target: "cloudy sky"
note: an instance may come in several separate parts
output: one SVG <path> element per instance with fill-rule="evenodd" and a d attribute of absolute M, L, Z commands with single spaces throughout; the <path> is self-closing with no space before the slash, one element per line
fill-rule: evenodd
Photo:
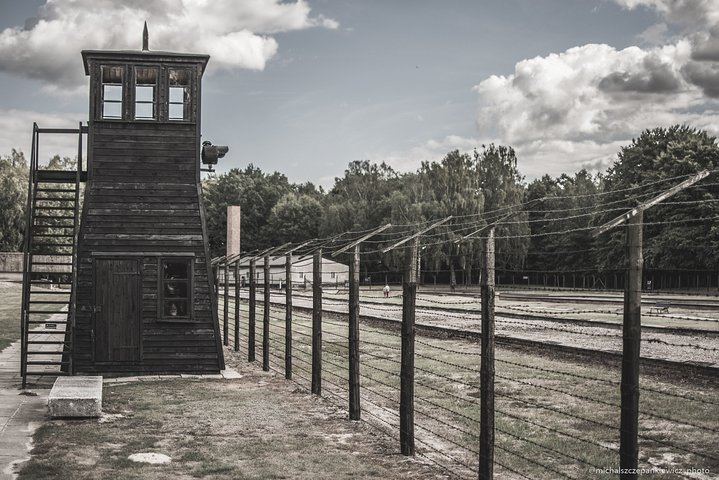
<path fill-rule="evenodd" d="M 0 0 L 0 156 L 14 148 L 28 151 L 33 120 L 42 126 L 74 126 L 87 119 L 87 86 L 80 55 L 82 49 L 140 49 L 143 21 L 149 22 L 150 49 L 207 53 L 212 57 L 203 82 L 203 137 L 231 147 L 219 171 L 252 163 L 264 170 L 284 172 L 292 181 L 310 181 L 328 187 L 352 160 L 385 161 L 401 171 L 415 170 L 423 160 L 438 160 L 452 148 L 468 151 L 490 142 L 513 146 L 518 153 L 520 171 L 529 179 L 587 168 L 603 170 L 614 159 L 619 148 L 647 128 L 683 123 L 719 134 L 719 0 L 300 0 L 294 3 L 277 0 Z M 47 142 L 41 154 L 70 153 L 73 148 Z"/>

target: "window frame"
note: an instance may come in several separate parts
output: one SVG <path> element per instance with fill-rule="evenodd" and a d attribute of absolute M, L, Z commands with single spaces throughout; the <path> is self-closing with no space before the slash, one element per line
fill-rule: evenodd
<path fill-rule="evenodd" d="M 99 119 L 105 121 L 121 121 L 125 120 L 125 110 L 127 91 L 126 87 L 127 79 L 127 65 L 111 63 L 100 65 L 99 78 Z M 118 68 L 122 69 L 120 83 L 108 82 L 104 82 L 104 72 L 107 67 L 107 69 Z M 105 86 L 120 86 L 120 100 L 105 100 Z M 107 117 L 105 115 L 105 103 L 119 104 L 120 108 L 120 117 L 115 116 Z"/>
<path fill-rule="evenodd" d="M 165 75 L 163 75 L 166 82 L 164 89 L 166 93 L 166 102 L 162 102 L 165 108 L 166 116 L 165 120 L 169 123 L 194 123 L 195 110 L 194 106 L 195 98 L 195 90 L 193 87 L 193 69 L 188 66 L 167 66 Z M 177 86 L 171 85 L 170 76 L 172 70 L 179 71 L 186 71 L 188 78 L 188 84 L 184 86 Z M 172 105 L 182 105 L 183 118 L 172 118 L 170 113 Z M 182 88 L 183 94 L 182 102 L 173 102 L 171 92 L 173 88 Z M 186 92 L 188 98 L 184 97 Z"/>
<path fill-rule="evenodd" d="M 130 62 L 98 62 L 96 65 L 94 85 L 96 92 L 94 96 L 94 120 L 104 122 L 186 124 L 194 125 L 198 123 L 199 103 L 198 95 L 199 89 L 199 73 L 195 64 L 177 64 L 165 62 L 151 63 Z M 154 118 L 136 118 L 137 112 L 137 70 L 142 68 L 155 69 L 157 73 L 153 102 Z M 188 84 L 182 87 L 186 93 L 183 97 L 183 103 L 173 101 L 172 105 L 181 105 L 183 112 L 183 118 L 170 119 L 170 73 L 173 70 L 187 71 Z M 105 85 L 117 85 L 121 90 L 120 100 L 107 101 L 120 105 L 120 116 L 104 117 L 105 105 Z M 122 83 L 103 83 L 103 72 L 104 68 L 122 68 Z M 150 104 L 143 101 L 142 104 Z"/>
<path fill-rule="evenodd" d="M 133 122 L 157 122 L 161 120 L 161 112 L 159 107 L 160 103 L 161 73 L 160 65 L 151 66 L 133 64 L 132 67 L 133 72 L 132 91 L 132 113 L 131 117 Z M 155 81 L 154 85 L 150 84 L 138 84 L 138 69 L 155 70 Z M 138 87 L 150 87 L 151 85 L 153 89 L 152 101 L 140 100 L 137 99 L 137 91 Z M 147 105 L 152 105 L 153 117 L 137 117 L 138 108 L 138 104 Z"/>
<path fill-rule="evenodd" d="M 158 258 L 158 291 L 157 320 L 163 322 L 192 322 L 196 321 L 194 311 L 194 263 L 195 257 L 189 256 L 163 256 Z M 165 285 L 170 282 L 187 282 L 187 297 L 182 299 L 187 302 L 188 311 L 186 316 L 177 316 L 165 315 L 164 305 L 167 299 L 165 296 Z M 177 263 L 182 262 L 187 263 L 188 279 L 165 279 L 164 276 L 165 263 Z"/>

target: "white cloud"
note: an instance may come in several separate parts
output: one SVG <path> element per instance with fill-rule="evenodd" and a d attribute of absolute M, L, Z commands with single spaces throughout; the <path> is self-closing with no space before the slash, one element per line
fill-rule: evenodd
<path fill-rule="evenodd" d="M 474 149 L 481 150 L 482 144 L 488 144 L 492 141 L 481 141 L 478 139 L 464 137 L 456 135 L 450 135 L 440 140 L 431 139 L 420 145 L 415 146 L 405 150 L 399 150 L 388 153 L 383 153 L 368 155 L 373 161 L 378 163 L 382 162 L 386 163 L 396 170 L 402 172 L 412 172 L 418 169 L 423 161 L 434 162 L 438 162 L 451 151 L 458 150 L 463 153 L 472 152 Z"/>
<path fill-rule="evenodd" d="M 276 33 L 318 27 L 335 29 L 340 25 L 334 20 L 321 16 L 311 16 L 310 8 L 305 0 L 299 0 L 293 3 L 283 3 L 279 0 L 213 0 L 154 0 L 150 2 L 143 0 L 48 0 L 38 13 L 38 17 L 24 27 L 7 28 L 0 33 L 0 70 L 43 81 L 58 88 L 74 88 L 83 81 L 79 52 L 83 49 L 140 49 L 143 22 L 148 21 L 150 49 L 188 52 L 207 53 L 212 56 L 211 69 L 247 69 L 262 70 L 278 49 L 278 43 L 271 35 Z"/>
<path fill-rule="evenodd" d="M 615 138 L 648 127 L 658 111 L 684 108 L 688 101 L 701 96 L 699 90 L 683 81 L 680 68 L 689 58 L 688 44 L 681 42 L 676 45 L 647 51 L 634 46 L 619 51 L 610 46 L 593 44 L 572 48 L 562 53 L 520 61 L 516 66 L 514 74 L 507 76 L 493 76 L 474 87 L 480 96 L 480 112 L 478 123 L 481 133 L 487 130 L 511 143 L 551 138 L 574 139 Z M 491 132 L 495 127 L 500 131 Z"/>
<path fill-rule="evenodd" d="M 707 26 L 715 25 L 719 20 L 719 0 L 612 0 L 616 3 L 628 9 L 634 9 L 640 7 L 646 7 L 655 9 L 661 15 L 666 18 L 669 22 L 695 28 L 700 25 Z"/>
<path fill-rule="evenodd" d="M 519 61 L 511 75 L 489 77 L 474 87 L 479 96 L 478 128 L 481 137 L 499 138 L 501 143 L 512 145 L 517 152 L 520 170 L 529 177 L 575 171 L 581 168 L 602 169 L 614 160 L 618 150 L 645 129 L 682 123 L 719 134 L 719 65 L 719 0 L 613 0 L 628 10 L 642 6 L 655 9 L 667 23 L 680 26 L 683 33 L 668 44 L 643 48 L 635 46 L 619 49 L 603 44 L 592 44 L 574 47 L 562 52 Z M 663 22 L 641 34 L 646 42 L 654 44 L 666 39 L 667 25 Z"/>

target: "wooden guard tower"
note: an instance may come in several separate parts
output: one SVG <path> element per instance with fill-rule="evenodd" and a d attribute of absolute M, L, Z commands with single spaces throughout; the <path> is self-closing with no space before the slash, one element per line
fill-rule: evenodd
<path fill-rule="evenodd" d="M 89 122 L 79 130 L 87 133 L 87 172 L 77 173 L 78 182 L 87 180 L 80 213 L 73 244 L 72 295 L 64 341 L 63 368 L 71 373 L 139 374 L 146 373 L 217 372 L 225 367 L 220 339 L 200 181 L 201 143 L 200 123 L 201 79 L 210 56 L 203 55 L 148 51 L 146 32 L 142 51 L 82 51 L 85 73 L 90 76 Z M 31 259 L 26 284 L 35 280 Z M 27 373 L 27 345 L 24 345 L 23 374 Z M 25 285 L 30 298 L 31 285 Z M 30 325 L 24 325 L 26 338 Z"/>

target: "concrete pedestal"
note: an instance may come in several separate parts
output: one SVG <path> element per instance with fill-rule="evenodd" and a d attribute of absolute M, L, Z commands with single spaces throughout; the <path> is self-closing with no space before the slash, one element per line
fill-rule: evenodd
<path fill-rule="evenodd" d="M 48 397 L 48 408 L 50 416 L 54 418 L 66 418 L 70 417 L 79 418 L 97 417 L 101 416 L 102 398 L 102 388 L 103 380 L 102 376 L 74 376 L 72 377 L 58 377 Z"/>

